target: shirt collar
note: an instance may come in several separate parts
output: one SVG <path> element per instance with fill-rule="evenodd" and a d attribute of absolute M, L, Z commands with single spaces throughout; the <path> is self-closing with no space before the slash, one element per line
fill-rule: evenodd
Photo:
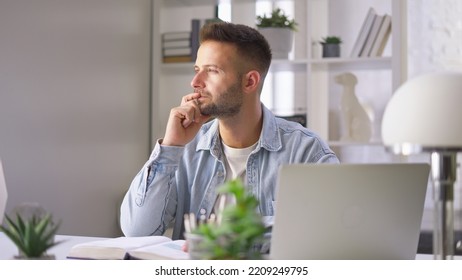
<path fill-rule="evenodd" d="M 276 151 L 281 149 L 282 145 L 280 135 L 278 132 L 278 126 L 276 118 L 272 112 L 262 104 L 263 116 L 263 122 L 262 131 L 260 137 L 259 142 L 256 149 L 257 151 L 261 148 L 264 148 L 269 151 Z M 197 146 L 196 151 L 201 150 L 212 150 L 212 154 L 218 155 L 221 151 L 221 145 L 218 128 L 218 120 L 216 119 L 205 125 L 200 129 L 204 131 L 204 133 L 199 140 Z"/>

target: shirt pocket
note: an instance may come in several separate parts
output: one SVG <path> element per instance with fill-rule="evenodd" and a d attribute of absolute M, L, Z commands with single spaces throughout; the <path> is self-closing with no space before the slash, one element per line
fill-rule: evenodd
<path fill-rule="evenodd" d="M 276 201 L 270 201 L 268 202 L 267 202 L 263 210 L 262 216 L 274 216 L 275 210 Z"/>

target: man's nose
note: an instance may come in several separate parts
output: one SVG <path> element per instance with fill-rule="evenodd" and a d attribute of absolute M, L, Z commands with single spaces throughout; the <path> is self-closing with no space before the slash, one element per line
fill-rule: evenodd
<path fill-rule="evenodd" d="M 191 81 L 191 87 L 196 88 L 203 88 L 204 86 L 202 71 L 198 71 L 200 72 L 196 72 L 196 73 Z"/>

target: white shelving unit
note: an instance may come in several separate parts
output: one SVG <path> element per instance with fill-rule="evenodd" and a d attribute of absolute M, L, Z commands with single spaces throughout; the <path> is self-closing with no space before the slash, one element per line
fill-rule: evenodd
<path fill-rule="evenodd" d="M 295 37 L 294 50 L 289 60 L 274 60 L 262 94 L 270 94 L 270 108 L 278 115 L 307 113 L 308 126 L 329 142 L 336 150 L 352 146 L 356 149 L 360 146 L 380 147 L 381 143 L 380 129 L 381 117 L 387 102 L 394 90 L 406 80 L 407 67 L 406 62 L 406 1 L 400 0 L 289 0 L 265 1 L 269 3 L 282 4 L 293 3 L 293 14 L 299 25 Z M 160 56 L 160 33 L 168 31 L 188 30 L 191 18 L 213 18 L 215 1 L 204 0 L 198 1 L 188 0 L 164 1 L 154 1 L 153 57 L 154 61 L 153 78 L 153 108 L 157 108 L 153 115 L 154 139 L 158 138 L 163 131 L 171 107 L 177 105 L 183 95 L 190 92 L 189 83 L 193 75 L 192 63 L 170 64 L 162 64 Z M 359 99 L 370 105 L 375 117 L 373 124 L 374 132 L 371 141 L 364 143 L 339 142 L 342 128 L 339 121 L 338 104 L 342 87 L 334 82 L 333 77 L 341 72 L 351 72 L 359 78 L 356 92 Z M 392 32 L 383 57 L 365 58 L 349 58 L 352 47 L 369 7 L 374 7 L 378 14 L 392 14 Z M 231 0 L 231 22 L 255 25 L 256 3 L 263 0 Z M 312 43 L 328 35 L 342 36 L 343 41 L 341 58 L 323 58 L 315 56 L 316 50 Z M 278 107 L 285 102 L 290 108 Z"/>
<path fill-rule="evenodd" d="M 196 18 L 202 19 L 214 17 L 214 10 L 215 0 L 153 0 L 152 35 L 152 91 L 151 107 L 152 109 L 151 118 L 152 130 L 152 142 L 163 136 L 170 109 L 179 104 L 183 95 L 191 92 L 190 82 L 193 76 L 193 63 L 174 63 L 166 64 L 162 63 L 161 34 L 165 32 L 178 31 L 191 31 L 191 19 Z"/>
<path fill-rule="evenodd" d="M 314 51 L 312 43 L 308 45 L 309 64 L 307 68 L 307 98 L 308 124 L 332 145 L 339 146 L 357 145 L 359 143 L 343 143 L 339 141 L 342 132 L 338 107 L 342 88 L 334 82 L 334 76 L 344 72 L 352 72 L 358 79 L 355 92 L 359 100 L 368 105 L 374 115 L 373 126 L 373 135 L 371 141 L 363 144 L 371 144 L 375 145 L 381 142 L 380 127 L 382 113 L 388 100 L 393 92 L 406 78 L 405 51 L 406 47 L 405 26 L 405 13 L 406 1 L 393 0 L 369 1 L 309 0 L 307 10 L 308 25 L 307 38 L 318 40 L 322 37 L 329 35 L 337 35 L 343 39 L 341 58 L 325 58 L 313 57 Z M 351 58 L 350 53 L 366 14 L 369 7 L 373 7 L 379 15 L 386 13 L 392 15 L 392 35 L 383 57 L 371 58 Z M 353 11 L 358 11 L 354 16 L 348 16 Z"/>

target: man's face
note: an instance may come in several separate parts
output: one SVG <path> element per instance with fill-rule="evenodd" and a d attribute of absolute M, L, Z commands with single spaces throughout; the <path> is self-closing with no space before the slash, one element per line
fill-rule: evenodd
<path fill-rule="evenodd" d="M 241 88 L 242 74 L 239 74 L 237 66 L 238 57 L 234 46 L 228 44 L 211 41 L 207 41 L 202 43 L 198 51 L 195 67 L 195 75 L 191 84 L 195 91 L 201 93 L 201 97 L 197 100 L 202 114 L 217 117 L 231 117 L 235 115 L 239 112 L 243 102 L 243 95 Z"/>

